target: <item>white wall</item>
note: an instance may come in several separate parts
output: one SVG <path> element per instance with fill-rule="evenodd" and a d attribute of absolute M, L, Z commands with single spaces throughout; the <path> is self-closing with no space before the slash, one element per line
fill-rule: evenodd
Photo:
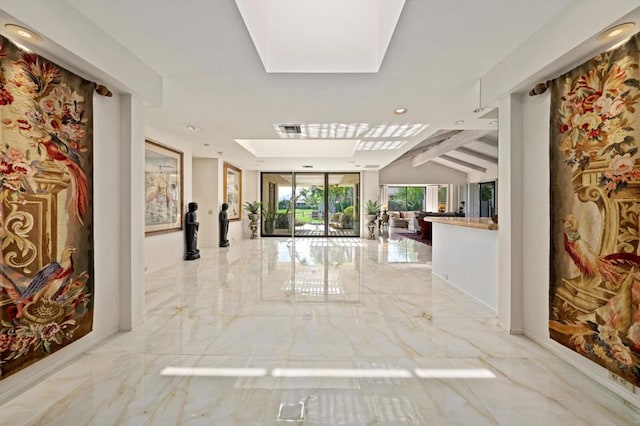
<path fill-rule="evenodd" d="M 185 238 L 184 231 L 154 235 L 145 237 L 145 269 L 147 273 L 175 263 L 182 261 L 185 253 Z M 188 203 L 193 200 L 192 189 L 192 148 L 190 143 L 179 140 L 172 136 L 151 127 L 147 127 L 146 132 L 146 137 L 159 143 L 176 149 L 183 152 L 183 187 L 184 203 L 183 212 L 186 212 Z M 143 170 L 145 164 L 139 164 L 140 169 Z"/>
<path fill-rule="evenodd" d="M 260 191 L 259 173 L 257 171 L 247 170 L 243 170 L 243 203 L 247 201 L 252 202 L 261 200 Z M 250 221 L 247 212 L 243 207 L 243 215 L 242 222 L 240 225 L 240 229 L 234 226 L 230 231 L 230 241 L 234 241 L 237 237 L 238 239 L 245 238 L 250 238 L 251 234 L 249 226 Z M 260 233 L 261 222 L 258 229 L 258 236 Z"/>
<path fill-rule="evenodd" d="M 192 163 L 193 201 L 198 202 L 198 219 L 199 223 L 198 242 L 198 248 L 207 248 L 218 247 L 219 243 L 218 226 L 218 217 L 220 209 L 218 186 L 218 160 L 214 158 L 193 158 Z"/>
<path fill-rule="evenodd" d="M 549 126 L 550 96 L 546 94 L 532 98 L 524 95 L 523 104 L 523 140 L 524 144 L 523 191 L 524 196 L 523 207 L 523 285 L 524 311 L 524 328 L 525 334 L 617 393 L 630 400 L 636 405 L 640 405 L 640 398 L 629 393 L 609 380 L 607 370 L 550 339 L 548 330 L 549 286 L 549 262 L 550 232 L 549 211 L 550 207 L 549 186 Z"/>
<path fill-rule="evenodd" d="M 457 184 L 466 183 L 467 179 L 466 174 L 435 163 L 429 162 L 417 167 L 413 167 L 411 163 L 411 158 L 409 158 L 383 168 L 379 173 L 379 181 L 380 185 L 391 185 L 414 184 L 418 185 L 431 184 Z"/>
<path fill-rule="evenodd" d="M 498 233 L 495 231 L 437 223 L 432 223 L 433 252 L 432 269 L 434 274 L 456 286 L 495 311 L 497 306 Z"/>
<path fill-rule="evenodd" d="M 200 225 L 198 237 L 199 248 L 214 248 L 219 246 L 219 214 L 223 202 L 224 184 L 224 160 L 219 158 L 193 158 L 192 176 L 193 190 L 193 200 L 199 203 L 198 218 Z M 252 202 L 260 199 L 259 190 L 258 171 L 242 170 L 242 203 L 248 201 Z M 242 239 L 249 239 L 251 234 L 247 212 L 243 207 L 241 220 L 229 222 L 229 231 L 227 237 L 231 244 Z M 232 160 L 228 161 L 233 164 Z"/>
<path fill-rule="evenodd" d="M 369 200 L 379 201 L 380 193 L 379 173 L 376 171 L 365 171 L 361 173 L 361 187 L 360 202 L 361 210 L 360 214 L 361 216 L 360 225 L 360 236 L 364 238 L 368 235 L 367 225 L 364 219 L 364 204 Z"/>
<path fill-rule="evenodd" d="M 8 399 L 31 386 L 44 376 L 85 351 L 99 341 L 118 331 L 120 323 L 120 266 L 119 259 L 121 236 L 120 208 L 121 208 L 118 166 L 120 162 L 119 134 L 120 122 L 120 100 L 117 95 L 112 98 L 105 98 L 95 94 L 94 101 L 94 196 L 94 244 L 95 250 L 94 325 L 91 333 L 42 360 L 11 376 L 0 381 L 0 402 Z"/>
<path fill-rule="evenodd" d="M 523 139 L 522 126 L 522 96 L 513 94 L 509 94 L 500 99 L 499 118 L 499 161 L 500 183 L 497 187 L 497 209 L 499 220 L 499 244 L 498 295 L 498 315 L 499 325 L 512 333 L 523 333 L 523 322 L 522 311 L 523 307 L 522 288 L 522 220 L 523 198 L 526 193 L 522 186 Z"/>

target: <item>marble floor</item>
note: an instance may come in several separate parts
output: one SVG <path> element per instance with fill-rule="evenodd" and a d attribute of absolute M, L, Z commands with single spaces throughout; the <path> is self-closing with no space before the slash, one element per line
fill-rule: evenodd
<path fill-rule="evenodd" d="M 0 425 L 284 425 L 293 424 L 318 425 L 616 425 L 640 423 L 640 414 L 608 391 L 523 336 L 510 336 L 497 327 L 493 312 L 431 275 L 429 246 L 393 235 L 375 242 L 356 238 L 318 239 L 267 238 L 241 241 L 225 249 L 203 250 L 201 260 L 178 264 L 147 275 L 145 326 L 133 332 L 116 335 L 18 397 L 0 406 Z"/>

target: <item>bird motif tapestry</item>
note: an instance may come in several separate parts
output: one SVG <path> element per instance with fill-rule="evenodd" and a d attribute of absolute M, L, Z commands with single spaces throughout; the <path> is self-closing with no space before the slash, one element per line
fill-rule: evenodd
<path fill-rule="evenodd" d="M 621 47 L 603 53 L 552 82 L 551 90 L 550 171 L 551 193 L 550 217 L 551 229 L 549 329 L 551 338 L 625 379 L 636 386 L 640 386 L 640 154 L 640 103 L 640 38 L 636 35 Z"/>
<path fill-rule="evenodd" d="M 4 38 L 0 38 L 0 380 L 36 362 L 92 331 L 93 317 L 93 221 L 92 198 L 92 100 L 94 84 L 33 53 L 21 49 Z"/>

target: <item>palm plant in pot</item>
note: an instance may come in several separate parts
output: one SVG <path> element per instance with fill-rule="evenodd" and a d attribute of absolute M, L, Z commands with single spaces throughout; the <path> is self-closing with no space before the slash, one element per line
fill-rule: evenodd
<path fill-rule="evenodd" d="M 375 200 L 368 200 L 364 205 L 365 214 L 367 221 L 367 223 L 371 223 L 374 222 L 380 209 L 380 204 Z"/>
<path fill-rule="evenodd" d="M 277 216 L 277 210 L 274 208 L 269 207 L 271 206 L 267 206 L 262 208 L 262 215 L 264 222 L 264 229 L 265 235 L 271 235 L 274 233 L 276 216 Z"/>

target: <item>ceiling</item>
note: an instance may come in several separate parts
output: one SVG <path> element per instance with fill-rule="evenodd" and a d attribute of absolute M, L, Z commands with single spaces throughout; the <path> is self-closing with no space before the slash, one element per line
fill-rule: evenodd
<path fill-rule="evenodd" d="M 473 113 L 479 105 L 479 79 L 513 50 L 569 4 L 571 0 L 406 0 L 379 71 L 375 73 L 267 73 L 236 4 L 233 0 L 66 0 L 163 77 L 164 93 L 162 107 L 148 107 L 146 114 L 147 124 L 177 139 L 192 143 L 194 157 L 222 157 L 245 169 L 266 170 L 302 170 L 302 165 L 313 165 L 314 170 L 341 171 L 381 168 L 407 152 L 426 143 L 444 129 L 493 132 L 485 140 L 433 161 L 466 172 L 465 163 L 483 167 L 492 162 L 496 152 L 487 152 L 486 141 L 495 139 L 496 119 L 481 118 L 482 113 Z M 292 135 L 280 132 L 280 124 L 302 124 L 308 133 Z M 280 147 L 278 156 L 266 155 L 263 143 L 277 144 L 280 140 L 290 145 Z M 341 140 L 348 144 L 348 155 L 336 155 Z M 314 150 L 305 150 L 305 139 L 314 139 Z M 409 109 L 405 115 L 393 115 L 399 106 Z M 235 140 L 251 141 L 253 152 Z M 322 152 L 322 140 L 335 139 Z M 188 125 L 198 127 L 198 131 L 187 130 Z"/>

